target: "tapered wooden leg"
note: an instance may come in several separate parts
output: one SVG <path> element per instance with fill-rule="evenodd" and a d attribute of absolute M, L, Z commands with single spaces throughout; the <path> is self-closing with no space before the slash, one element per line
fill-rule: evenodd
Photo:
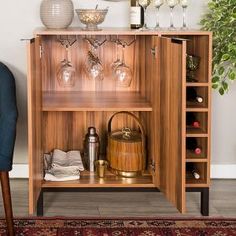
<path fill-rule="evenodd" d="M 7 227 L 8 231 L 8 235 L 10 236 L 14 236 L 14 229 L 13 218 L 12 205 L 10 189 L 9 176 L 8 172 L 0 172 L 0 177 L 2 189 L 2 194 L 4 206 L 6 219 Z"/>

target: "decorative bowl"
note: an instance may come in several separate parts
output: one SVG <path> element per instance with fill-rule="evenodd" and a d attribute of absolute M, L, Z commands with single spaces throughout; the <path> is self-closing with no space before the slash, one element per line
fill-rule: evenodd
<path fill-rule="evenodd" d="M 108 9 L 77 9 L 75 10 L 78 16 L 81 23 L 85 24 L 86 26 L 85 30 L 100 30 L 98 27 L 98 25 L 102 23 L 105 19 L 105 17 L 108 11 Z"/>

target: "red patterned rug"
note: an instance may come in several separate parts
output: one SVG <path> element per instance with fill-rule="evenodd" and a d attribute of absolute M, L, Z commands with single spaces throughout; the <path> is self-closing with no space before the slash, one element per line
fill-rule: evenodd
<path fill-rule="evenodd" d="M 123 219 L 101 219 L 59 218 L 25 218 L 20 219 L 15 219 L 14 221 L 16 236 L 173 236 L 236 236 L 236 219 L 220 219 L 202 218 L 200 219 L 196 218 L 190 219 L 186 218 L 174 219 L 160 218 L 156 219 L 152 218 L 142 219 L 144 218 Z M 5 222 L 2 218 L 0 221 L 0 236 L 7 236 L 5 228 Z"/>

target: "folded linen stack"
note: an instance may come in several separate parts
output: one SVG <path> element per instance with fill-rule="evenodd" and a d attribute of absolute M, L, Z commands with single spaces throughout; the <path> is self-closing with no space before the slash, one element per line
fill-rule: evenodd
<path fill-rule="evenodd" d="M 84 167 L 82 161 L 81 156 L 79 151 L 72 151 L 66 152 L 56 149 L 50 154 L 44 154 L 44 163 L 45 175 L 44 180 L 49 181 L 63 181 L 76 180 L 80 179 L 80 171 L 84 171 Z"/>

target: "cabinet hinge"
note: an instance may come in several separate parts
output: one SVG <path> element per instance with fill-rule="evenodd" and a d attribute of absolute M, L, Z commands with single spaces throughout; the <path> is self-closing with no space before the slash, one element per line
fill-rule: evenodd
<path fill-rule="evenodd" d="M 42 58 L 43 50 L 42 46 L 40 44 L 39 50 L 39 54 L 40 58 Z"/>
<path fill-rule="evenodd" d="M 152 163 L 150 165 L 152 171 L 155 172 L 156 168 L 155 170 L 155 161 L 152 161 Z"/>
<path fill-rule="evenodd" d="M 155 47 L 153 48 L 151 48 L 151 53 L 155 58 L 157 55 L 157 48 Z"/>

